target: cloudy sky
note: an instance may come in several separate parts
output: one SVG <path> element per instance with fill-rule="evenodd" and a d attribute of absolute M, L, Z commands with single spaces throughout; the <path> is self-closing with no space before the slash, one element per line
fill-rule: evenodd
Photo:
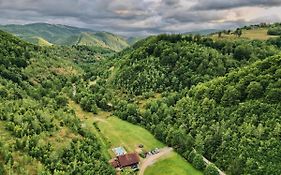
<path fill-rule="evenodd" d="M 179 33 L 205 29 L 215 29 L 232 28 L 249 24 L 264 22 L 281 22 L 281 0 L 0 0 L 0 24 L 21 24 L 39 22 L 45 22 L 59 24 L 63 24 L 89 28 L 96 30 L 107 31 L 127 35 L 142 35 L 162 33 L 166 32 Z"/>

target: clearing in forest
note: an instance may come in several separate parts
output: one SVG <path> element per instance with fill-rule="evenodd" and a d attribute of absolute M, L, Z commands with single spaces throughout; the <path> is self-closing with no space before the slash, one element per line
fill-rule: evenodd
<path fill-rule="evenodd" d="M 202 175 L 203 173 L 197 170 L 190 164 L 179 155 L 177 153 L 173 152 L 168 155 L 162 158 L 147 168 L 144 173 L 146 175 L 190 175 Z"/>
<path fill-rule="evenodd" d="M 80 106 L 76 104 L 72 101 L 70 101 L 70 107 L 74 109 L 79 118 L 84 122 L 85 126 L 90 130 L 98 137 L 102 144 L 102 150 L 107 151 L 106 155 L 110 154 L 112 158 L 115 156 L 111 149 L 113 148 L 121 146 L 125 148 L 128 153 L 137 151 L 139 143 L 144 146 L 144 150 L 149 151 L 156 148 L 163 148 L 166 146 L 156 139 L 150 132 L 143 128 L 120 119 L 117 117 L 111 115 L 111 113 L 102 111 L 95 115 L 91 113 L 83 111 Z M 202 173 L 198 171 L 193 167 L 184 159 L 173 151 L 170 152 L 154 160 L 150 164 L 147 171 L 143 170 L 144 175 L 153 175 L 153 173 L 164 175 L 179 175 L 177 174 L 186 175 L 202 175 Z M 142 164 L 145 160 L 142 160 L 141 163 Z"/>
<path fill-rule="evenodd" d="M 242 34 L 240 38 L 245 38 L 253 40 L 267 40 L 267 39 L 276 37 L 278 36 L 268 35 L 267 33 L 268 29 L 266 28 L 256 28 L 258 29 L 253 29 L 247 30 L 243 29 L 242 32 Z M 222 34 L 222 39 L 238 39 L 238 37 L 233 34 L 228 35 L 226 34 Z M 214 39 L 218 39 L 218 34 L 215 34 L 211 37 Z"/>

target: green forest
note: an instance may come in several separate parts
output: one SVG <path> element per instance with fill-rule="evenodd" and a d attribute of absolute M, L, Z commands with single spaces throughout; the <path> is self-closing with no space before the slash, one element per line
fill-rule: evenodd
<path fill-rule="evenodd" d="M 259 175 L 264 174 L 281 175 L 281 75 L 281 36 L 263 40 L 248 39 L 238 36 L 232 40 L 223 38 L 215 39 L 208 35 L 174 34 L 164 34 L 147 37 L 126 48 L 118 45 L 114 49 L 100 45 L 89 45 L 85 44 L 41 46 L 33 44 L 0 30 L 0 169 L 0 175 L 21 174 L 38 174 L 42 175 L 57 174 L 86 174 L 105 175 L 116 174 L 114 168 L 109 164 L 107 155 L 103 153 L 103 145 L 98 136 L 88 130 L 83 121 L 69 105 L 70 100 L 79 104 L 83 110 L 95 114 L 106 111 L 121 119 L 144 128 L 151 132 L 158 140 L 172 148 L 195 168 L 207 175 L 219 175 L 217 168 L 230 175 Z M 268 35 L 280 35 L 280 24 L 274 24 L 268 28 Z M 206 165 L 205 158 L 213 164 Z"/>
<path fill-rule="evenodd" d="M 1 70 L 0 85 L 1 102 L 0 109 L 1 128 L 0 141 L 0 174 L 75 174 L 114 174 L 113 170 L 107 163 L 107 161 L 101 153 L 101 147 L 95 136 L 89 133 L 83 128 L 79 119 L 67 106 L 68 102 L 67 92 L 71 86 L 71 82 L 77 74 L 81 74 L 83 70 L 73 63 L 78 57 L 83 61 L 91 59 L 96 60 L 91 55 L 94 51 L 78 51 L 82 48 L 68 48 L 56 47 L 44 48 L 30 44 L 16 38 L 11 35 L 1 31 L 0 36 L 0 66 Z M 56 138 L 54 134 L 66 130 L 71 134 L 72 139 L 68 139 Z M 69 144 L 69 146 L 64 146 L 64 144 Z M 31 161 L 34 165 L 29 165 Z"/>

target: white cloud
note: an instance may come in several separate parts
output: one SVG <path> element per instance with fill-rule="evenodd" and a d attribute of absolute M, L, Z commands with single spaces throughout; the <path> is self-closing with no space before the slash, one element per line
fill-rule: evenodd
<path fill-rule="evenodd" d="M 219 0 L 131 0 L 41 0 L 0 0 L 0 21 L 2 24 L 13 23 L 21 23 L 41 22 L 58 23 L 91 28 L 95 30 L 103 30 L 112 32 L 132 35 L 137 34 L 150 33 L 173 32 L 177 33 L 182 32 L 188 32 L 194 30 L 210 28 L 216 28 L 235 27 L 252 23 L 280 21 L 281 15 L 280 10 L 281 0 L 235 0 L 231 1 Z"/>

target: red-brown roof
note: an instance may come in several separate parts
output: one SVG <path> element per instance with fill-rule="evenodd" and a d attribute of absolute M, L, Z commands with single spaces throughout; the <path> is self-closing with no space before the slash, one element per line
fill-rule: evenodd
<path fill-rule="evenodd" d="M 129 154 L 128 154 L 117 156 L 118 162 L 119 160 L 120 167 L 124 167 L 129 166 L 136 164 L 140 163 L 139 162 L 139 158 L 137 153 L 131 153 Z"/>
<path fill-rule="evenodd" d="M 115 168 L 116 168 L 120 166 L 118 160 L 117 159 L 113 159 L 108 162 Z"/>

